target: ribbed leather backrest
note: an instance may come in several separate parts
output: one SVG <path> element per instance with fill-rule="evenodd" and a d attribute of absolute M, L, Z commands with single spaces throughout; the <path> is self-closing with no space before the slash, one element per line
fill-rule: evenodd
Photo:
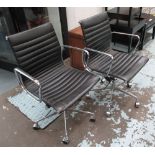
<path fill-rule="evenodd" d="M 9 36 L 8 35 L 8 39 L 11 45 L 18 63 L 18 66 L 30 74 L 34 74 L 34 73 L 38 72 L 44 68 L 45 68 L 50 65 L 53 65 L 60 62 L 61 60 L 61 48 L 54 30 L 52 25 L 51 23 L 47 23 L 38 27 L 19 33 Z"/>
<path fill-rule="evenodd" d="M 107 13 L 101 13 L 83 20 L 82 19 L 79 23 L 81 24 L 82 32 L 83 30 L 84 39 L 86 47 L 92 48 L 94 49 L 103 51 L 110 47 L 111 37 L 111 31 L 108 17 Z"/>

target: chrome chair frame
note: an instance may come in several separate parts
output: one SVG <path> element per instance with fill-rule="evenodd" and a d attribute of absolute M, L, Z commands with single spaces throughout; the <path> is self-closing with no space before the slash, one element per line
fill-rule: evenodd
<path fill-rule="evenodd" d="M 86 51 L 87 49 L 87 53 L 89 53 L 88 51 L 96 52 L 97 53 L 108 56 L 111 58 L 111 63 L 110 61 L 109 69 L 106 76 L 105 76 L 100 72 L 94 70 L 91 70 L 92 74 L 95 71 L 95 74 L 101 75 L 102 76 L 101 83 L 101 84 L 105 82 L 104 81 L 107 83 L 107 82 L 109 83 L 104 86 L 106 87 L 95 89 L 89 90 L 92 91 L 100 90 L 104 91 L 111 90 L 110 97 L 110 101 L 108 105 L 107 104 L 108 111 L 106 111 L 106 114 L 108 117 L 111 116 L 112 112 L 112 109 L 110 108 L 114 107 L 112 105 L 112 101 L 113 95 L 115 90 L 122 92 L 131 97 L 134 98 L 135 102 L 135 107 L 138 108 L 140 104 L 138 101 L 138 100 L 137 96 L 133 95 L 133 94 L 119 88 L 120 83 L 119 85 L 116 86 L 115 81 L 118 79 L 114 77 L 110 77 L 109 74 L 111 70 L 113 63 L 114 58 L 113 57 L 111 54 L 89 48 L 85 48 Z M 138 35 L 125 33 L 119 32 L 114 32 L 116 31 L 110 33 L 114 34 L 118 34 L 123 35 L 134 37 L 136 37 L 138 39 L 137 43 L 134 49 L 131 54 L 135 54 L 136 52 L 136 50 L 140 42 L 140 37 Z M 126 83 L 128 89 L 129 88 L 131 87 L 131 82 L 124 81 L 120 84 L 124 83 Z M 106 89 L 111 82 L 112 84 L 112 88 L 110 89 Z M 89 93 L 88 92 L 87 97 L 89 97 Z M 87 62 L 88 64 L 88 59 Z M 104 78 L 105 80 L 103 81 Z"/>
<path fill-rule="evenodd" d="M 39 80 L 33 77 L 24 71 L 18 68 L 15 68 L 14 71 L 15 74 L 19 84 L 26 93 L 27 93 L 37 100 L 41 103 L 42 101 L 42 97 L 41 84 Z M 41 121 L 46 119 L 52 116 L 57 114 L 60 115 L 63 113 L 65 115 L 63 116 L 64 118 L 65 137 L 64 135 L 62 142 L 65 144 L 67 144 L 69 143 L 69 139 L 67 127 L 66 115 L 66 111 L 75 111 L 77 112 L 91 115 L 90 120 L 91 122 L 95 122 L 95 113 L 89 112 L 90 111 L 76 110 L 72 109 L 68 109 L 62 112 L 57 112 L 57 111 L 51 114 L 50 115 L 51 110 L 42 118 L 35 123 L 34 122 L 33 128 L 37 130 L 38 129 L 40 129 L 40 127 L 38 123 Z M 23 76 L 30 80 L 35 84 L 38 86 L 39 98 L 38 98 L 35 96 L 27 89 L 26 88 L 23 82 L 22 77 Z M 82 52 L 83 54 L 83 55 L 87 54 L 86 55 L 90 53 L 87 50 L 79 48 L 66 45 L 62 45 L 64 46 L 61 46 L 61 48 L 66 48 L 75 49 Z M 86 71 L 91 72 L 91 70 L 88 66 L 87 61 L 86 61 L 84 55 L 83 58 L 82 60 Z M 63 57 L 63 50 L 61 50 L 61 56 L 62 62 L 64 62 Z M 89 58 L 89 55 L 88 56 Z"/>

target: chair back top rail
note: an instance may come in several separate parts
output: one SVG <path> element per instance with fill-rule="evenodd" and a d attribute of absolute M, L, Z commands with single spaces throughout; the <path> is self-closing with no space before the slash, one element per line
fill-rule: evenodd
<path fill-rule="evenodd" d="M 42 25 L 35 28 L 12 35 L 8 36 L 7 38 L 11 45 L 14 54 L 16 59 L 17 59 L 18 67 L 22 69 L 30 74 L 34 74 L 40 70 L 47 67 L 47 66 L 56 64 L 57 63 L 61 63 L 61 48 L 58 40 L 53 27 L 51 23 L 47 23 Z"/>

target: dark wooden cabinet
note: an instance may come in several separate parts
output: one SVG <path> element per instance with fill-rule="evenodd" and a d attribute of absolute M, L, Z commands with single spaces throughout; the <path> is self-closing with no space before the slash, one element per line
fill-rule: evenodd
<path fill-rule="evenodd" d="M 140 42 L 139 49 L 142 49 L 142 40 L 144 32 L 145 26 L 145 20 L 142 18 L 140 18 L 142 10 L 142 7 L 137 8 L 127 7 L 116 7 L 109 10 L 107 10 L 108 16 L 109 14 L 111 30 L 113 31 L 124 32 L 122 33 L 136 34 L 140 35 Z M 122 36 L 114 34 L 112 39 L 114 43 L 118 43 L 129 46 L 128 47 L 128 52 L 131 52 L 135 46 L 135 40 L 137 44 L 137 40 L 133 37 L 129 37 L 121 35 Z M 114 49 L 119 50 L 117 46 L 114 47 Z M 126 52 L 125 48 L 124 51 L 125 52 Z"/>
<path fill-rule="evenodd" d="M 74 30 L 69 31 L 69 45 L 72 46 L 82 48 L 86 47 L 85 46 L 83 39 L 83 34 L 80 26 L 73 29 Z M 71 50 L 70 50 L 71 66 L 81 70 L 85 69 L 84 68 L 82 61 L 82 53 L 80 51 L 73 49 Z"/>

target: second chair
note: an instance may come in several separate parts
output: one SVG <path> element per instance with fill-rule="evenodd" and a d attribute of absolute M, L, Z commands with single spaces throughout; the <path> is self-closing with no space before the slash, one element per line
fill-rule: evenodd
<path fill-rule="evenodd" d="M 84 37 L 86 48 L 89 51 L 90 55 L 88 62 L 91 72 L 95 71 L 99 73 L 110 83 L 112 83 L 111 94 L 111 101 L 114 90 L 117 90 L 122 92 L 134 98 L 135 100 L 135 107 L 139 107 L 139 103 L 137 97 L 131 93 L 128 92 L 119 88 L 116 84 L 116 80 L 118 79 L 123 81 L 124 84 L 125 82 L 129 88 L 130 86 L 130 82 L 134 77 L 142 68 L 148 61 L 149 60 L 148 58 L 134 53 L 138 45 L 139 41 L 138 42 L 133 53 L 129 54 L 119 52 L 111 49 L 110 46 L 112 35 L 112 33 L 129 36 L 135 37 L 139 40 L 139 36 L 136 35 L 117 32 L 111 32 L 109 21 L 108 17 L 106 13 L 105 14 L 101 13 L 83 20 L 81 21 L 80 22 Z M 108 116 L 111 115 L 111 108 L 112 104 L 109 105 L 109 111 L 105 112 Z"/>

